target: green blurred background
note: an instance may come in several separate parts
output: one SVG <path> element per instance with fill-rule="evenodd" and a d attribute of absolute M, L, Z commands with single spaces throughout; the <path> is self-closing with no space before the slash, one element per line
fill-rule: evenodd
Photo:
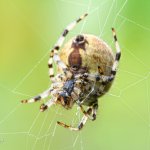
<path fill-rule="evenodd" d="M 150 150 L 150 80 L 149 76 L 150 70 L 150 13 L 150 1 L 148 0 L 91 0 L 31 0 L 0 0 L 0 149 L 7 150 L 13 149 L 18 150 L 36 150 L 85 150 L 97 149 L 106 150 Z M 117 76 L 114 84 L 108 94 L 107 94 L 99 100 L 99 107 L 97 119 L 95 122 L 88 121 L 84 129 L 80 132 L 72 132 L 56 125 L 57 120 L 76 126 L 81 115 L 75 106 L 72 110 L 65 110 L 59 106 L 55 106 L 43 113 L 39 112 L 40 103 L 25 105 L 20 104 L 20 100 L 31 97 L 48 88 L 50 84 L 48 73 L 47 63 L 49 56 L 49 50 L 54 45 L 60 34 L 66 26 L 75 19 L 85 12 L 89 12 L 90 14 L 87 19 L 78 25 L 69 35 L 67 39 L 80 33 L 91 33 L 103 39 L 114 49 L 114 45 L 111 30 L 112 25 L 116 29 L 120 45 L 122 52 L 122 56 Z"/>

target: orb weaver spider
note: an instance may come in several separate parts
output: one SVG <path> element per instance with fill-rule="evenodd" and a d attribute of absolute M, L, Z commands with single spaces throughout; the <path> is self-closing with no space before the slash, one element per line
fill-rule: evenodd
<path fill-rule="evenodd" d="M 77 128 L 58 121 L 57 123 L 62 126 L 69 129 L 74 131 L 78 131 L 82 129 L 88 119 L 92 120 L 96 120 L 96 115 L 98 108 L 98 98 L 104 95 L 110 88 L 112 84 L 116 74 L 118 65 L 120 59 L 121 53 L 114 28 L 112 28 L 113 37 L 115 42 L 116 54 L 114 55 L 111 49 L 104 41 L 93 35 L 88 34 L 84 34 L 78 35 L 67 42 L 62 49 L 60 53 L 58 53 L 64 42 L 65 38 L 68 34 L 79 22 L 85 18 L 88 14 L 86 13 L 70 24 L 65 29 L 53 48 L 50 53 L 50 57 L 48 62 L 49 72 L 49 76 L 52 82 L 51 86 L 47 90 L 35 97 L 30 99 L 20 101 L 23 103 L 31 103 L 39 101 L 50 96 L 50 100 L 40 106 L 40 111 L 44 111 L 50 107 L 54 104 L 59 104 L 67 109 L 71 109 L 75 103 L 80 108 L 83 113 L 83 116 Z M 54 77 L 53 62 L 55 62 L 58 68 L 58 74 Z M 86 111 L 83 106 L 88 106 Z"/>

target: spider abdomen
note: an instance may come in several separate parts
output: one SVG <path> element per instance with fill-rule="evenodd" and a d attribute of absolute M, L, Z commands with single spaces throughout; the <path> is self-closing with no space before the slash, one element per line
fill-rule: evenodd
<path fill-rule="evenodd" d="M 63 48 L 60 53 L 60 57 L 63 62 L 68 66 L 71 68 L 76 66 L 77 68 L 78 66 L 77 71 L 83 68 L 87 70 L 84 72 L 95 73 L 99 70 L 98 69 L 99 66 L 101 70 L 104 75 L 110 75 L 110 73 L 112 66 L 114 62 L 114 56 L 112 51 L 110 47 L 103 41 L 97 37 L 93 35 L 87 34 L 83 34 L 84 40 L 82 43 L 77 44 L 74 42 L 77 38 L 79 36 L 73 38 L 67 42 Z"/>

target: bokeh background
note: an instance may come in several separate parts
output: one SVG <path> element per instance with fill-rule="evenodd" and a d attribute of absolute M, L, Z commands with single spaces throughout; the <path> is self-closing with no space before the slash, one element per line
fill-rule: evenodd
<path fill-rule="evenodd" d="M 13 149 L 18 150 L 89 150 L 93 149 L 110 150 L 149 150 L 150 148 L 150 55 L 150 0 L 75 0 L 31 0 L 0 0 L 0 149 L 7 150 Z M 20 100 L 31 97 L 41 92 L 50 86 L 50 82 L 48 76 L 47 62 L 49 57 L 49 51 L 53 46 L 61 33 L 68 24 L 85 12 L 89 12 L 88 18 L 77 26 L 69 35 L 67 39 L 80 33 L 91 33 L 103 39 L 115 50 L 111 31 L 112 25 L 116 29 L 122 53 L 122 57 L 116 79 L 110 91 L 103 97 L 99 101 L 100 109 L 99 107 L 97 119 L 95 122 L 88 121 L 84 129 L 80 132 L 72 132 L 55 124 L 57 120 L 76 126 L 81 116 L 76 106 L 71 110 L 65 110 L 59 106 L 55 106 L 43 113 L 38 112 L 41 102 L 28 105 L 24 105 L 20 104 Z"/>

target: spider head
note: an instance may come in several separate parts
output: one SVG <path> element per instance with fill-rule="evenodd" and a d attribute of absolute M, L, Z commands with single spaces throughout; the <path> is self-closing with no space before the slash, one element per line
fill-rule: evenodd
<path fill-rule="evenodd" d="M 67 109 L 70 108 L 71 98 L 67 93 L 67 92 L 64 91 L 60 93 L 58 99 L 59 103 L 65 108 Z"/>
<path fill-rule="evenodd" d="M 61 91 L 58 97 L 58 100 L 61 104 L 63 106 L 66 108 L 69 108 L 72 100 L 71 94 L 73 90 L 74 86 L 74 79 L 69 79 L 71 80 L 67 80 L 64 84 L 62 93 Z"/>

